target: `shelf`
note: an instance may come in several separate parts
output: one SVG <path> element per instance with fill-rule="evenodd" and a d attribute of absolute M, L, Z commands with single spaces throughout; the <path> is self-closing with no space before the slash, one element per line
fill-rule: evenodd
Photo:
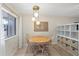
<path fill-rule="evenodd" d="M 70 51 L 68 52 L 72 54 L 73 55 L 77 55 L 75 56 L 79 55 L 78 52 L 79 54 L 79 23 L 75 23 L 71 24 L 68 24 L 60 26 L 57 27 L 61 29 L 57 29 L 57 34 L 55 34 L 59 37 L 57 37 L 58 39 L 59 45 L 61 45 L 64 49 Z"/>
<path fill-rule="evenodd" d="M 56 28 L 58 29 L 56 30 L 64 30 L 64 26 L 60 26 Z"/>
<path fill-rule="evenodd" d="M 78 30 L 73 30 L 70 32 L 79 32 L 79 30 L 77 31 Z"/>
<path fill-rule="evenodd" d="M 78 49 L 78 41 L 72 40 L 71 45 L 73 47 L 77 49 Z"/>
<path fill-rule="evenodd" d="M 58 36 L 66 38 L 77 41 L 79 41 L 78 39 L 73 38 L 62 35 L 57 34 L 57 36 Z"/>
<path fill-rule="evenodd" d="M 70 37 L 70 32 L 69 31 L 65 31 L 65 36 Z"/>
<path fill-rule="evenodd" d="M 78 39 L 78 32 L 71 32 L 71 38 Z"/>
<path fill-rule="evenodd" d="M 64 48 L 62 49 L 64 49 L 73 55 L 76 55 L 77 57 L 78 53 L 78 43 L 77 45 L 78 42 L 73 40 L 67 39 L 63 37 L 61 37 L 60 40 L 58 40 L 60 46 Z"/>
<path fill-rule="evenodd" d="M 71 31 L 79 31 L 79 24 L 72 24 L 71 27 Z"/>
<path fill-rule="evenodd" d="M 70 33 L 70 30 L 63 30 L 65 31 L 69 31 Z"/>
<path fill-rule="evenodd" d="M 59 28 L 59 30 L 57 30 L 57 34 L 61 35 L 63 37 L 69 38 L 73 40 L 75 40 L 78 41 L 79 38 L 79 23 L 74 23 L 74 24 L 66 24 L 66 25 L 62 25 L 57 27 L 57 29 Z M 78 25 L 78 26 L 77 26 Z M 77 28 L 78 27 L 78 28 Z"/>
<path fill-rule="evenodd" d="M 70 25 L 65 25 L 64 28 L 65 26 L 65 31 L 70 31 Z"/>
<path fill-rule="evenodd" d="M 79 42 L 79 40 L 74 38 L 71 38 L 71 39 Z"/>
<path fill-rule="evenodd" d="M 58 31 L 59 36 L 60 35 L 64 35 L 64 31 Z"/>

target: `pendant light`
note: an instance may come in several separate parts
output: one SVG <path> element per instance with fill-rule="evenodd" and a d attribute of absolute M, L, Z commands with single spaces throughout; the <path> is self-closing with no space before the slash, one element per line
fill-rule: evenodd
<path fill-rule="evenodd" d="M 36 24 L 39 25 L 40 24 L 39 17 L 39 6 L 35 5 L 33 7 L 33 14 L 32 21 L 36 21 Z"/>

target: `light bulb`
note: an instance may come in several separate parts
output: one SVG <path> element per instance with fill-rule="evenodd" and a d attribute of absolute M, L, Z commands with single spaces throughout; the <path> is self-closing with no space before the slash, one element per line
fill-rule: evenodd
<path fill-rule="evenodd" d="M 40 21 L 36 21 L 36 24 L 39 25 L 40 23 Z"/>
<path fill-rule="evenodd" d="M 32 21 L 35 21 L 35 17 L 32 17 Z"/>
<path fill-rule="evenodd" d="M 35 17 L 38 17 L 38 13 L 36 11 L 34 14 Z"/>

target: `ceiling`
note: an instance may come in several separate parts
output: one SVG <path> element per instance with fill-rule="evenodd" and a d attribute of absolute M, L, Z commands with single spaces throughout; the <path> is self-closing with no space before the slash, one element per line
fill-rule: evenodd
<path fill-rule="evenodd" d="M 40 16 L 68 16 L 75 17 L 79 17 L 79 3 L 37 3 L 39 4 L 35 3 L 36 4 L 32 3 L 10 3 L 9 5 L 13 6 L 20 14 L 25 15 L 32 15 L 32 6 L 34 5 L 38 5 L 40 8 L 40 12 L 39 10 Z"/>

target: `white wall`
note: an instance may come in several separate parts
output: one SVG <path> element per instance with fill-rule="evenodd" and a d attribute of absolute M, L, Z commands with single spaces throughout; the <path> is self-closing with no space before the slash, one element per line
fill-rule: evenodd
<path fill-rule="evenodd" d="M 23 45 L 23 41 L 22 37 L 23 39 L 22 35 L 23 37 L 22 32 L 22 28 L 23 30 L 22 25 L 22 16 L 19 16 L 19 26 L 18 24 L 19 28 L 19 31 L 18 29 L 19 33 L 19 48 L 22 48 L 23 47 L 22 43 Z"/>
<path fill-rule="evenodd" d="M 10 56 L 14 55 L 17 49 L 18 45 L 17 42 L 18 44 L 18 38 L 15 36 L 7 40 L 5 40 L 5 45 L 6 55 Z"/>
<path fill-rule="evenodd" d="M 48 21 L 49 26 L 48 24 L 49 27 L 49 31 L 47 32 L 34 32 L 33 29 L 32 16 L 26 16 L 28 15 L 24 16 L 23 17 L 23 37 L 25 40 L 26 34 L 35 35 L 42 35 L 53 36 L 53 40 L 55 37 L 56 30 L 55 32 L 55 30 L 58 24 L 64 24 L 71 23 L 75 21 L 75 18 L 71 17 L 54 17 L 46 16 L 38 18 L 41 20 L 39 21 Z"/>
<path fill-rule="evenodd" d="M 2 43 L 1 47 L 5 47 L 0 49 L 2 49 L 2 51 L 0 53 L 2 52 L 2 55 L 14 55 L 15 51 L 16 52 L 18 48 L 18 18 L 17 16 L 16 23 L 16 35 L 7 39 L 4 39 L 3 41 L 4 43 L 1 42 L 0 45 Z M 2 7 L 6 8 L 7 10 L 15 14 L 13 11 L 14 11 L 14 9 L 12 10 L 9 8 L 7 8 L 9 7 L 3 4 Z M 1 18 L 1 20 L 2 20 L 2 19 Z M 5 54 L 3 54 L 3 53 L 4 53 Z"/>
<path fill-rule="evenodd" d="M 79 17 L 75 19 L 77 20 L 76 21 L 79 23 Z"/>
<path fill-rule="evenodd" d="M 2 26 L 1 21 L 1 3 L 0 6 L 0 34 L 1 32 L 1 24 Z M 0 45 L 0 56 L 1 54 L 1 43 Z M 0 44 L 1 42 L 1 33 L 0 35 Z"/>

